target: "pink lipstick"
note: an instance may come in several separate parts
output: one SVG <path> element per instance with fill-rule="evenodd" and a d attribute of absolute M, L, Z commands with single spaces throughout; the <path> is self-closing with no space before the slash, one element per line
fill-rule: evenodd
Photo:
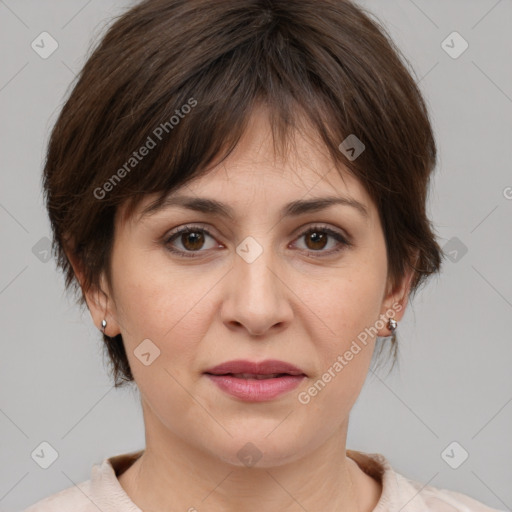
<path fill-rule="evenodd" d="M 260 362 L 253 362 L 245 360 L 234 360 L 216 366 L 205 371 L 205 375 L 223 391 L 230 395 L 245 401 L 258 402 L 271 400 L 297 387 L 307 375 L 303 371 L 292 364 L 277 360 L 267 360 Z"/>

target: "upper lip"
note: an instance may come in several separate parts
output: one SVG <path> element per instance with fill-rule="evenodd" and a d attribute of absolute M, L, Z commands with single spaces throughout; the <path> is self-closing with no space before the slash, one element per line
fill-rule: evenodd
<path fill-rule="evenodd" d="M 271 359 L 259 362 L 255 362 L 247 360 L 234 360 L 222 363 L 203 372 L 206 373 L 217 375 L 245 373 L 247 374 L 264 375 L 283 373 L 293 375 L 305 375 L 305 373 L 299 368 L 289 363 L 278 360 L 269 360 Z"/>

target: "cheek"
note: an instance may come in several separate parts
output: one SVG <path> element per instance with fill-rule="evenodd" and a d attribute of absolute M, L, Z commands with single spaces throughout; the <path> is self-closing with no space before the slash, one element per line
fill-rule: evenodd
<path fill-rule="evenodd" d="M 125 324 L 127 335 L 123 334 L 127 355 L 134 379 L 141 394 L 159 420 L 171 430 L 176 427 L 174 417 L 180 417 L 184 422 L 194 410 L 188 390 L 191 386 L 191 374 L 195 370 L 200 341 L 204 338 L 208 323 L 207 301 L 201 299 L 206 293 L 202 286 L 192 286 L 176 279 L 156 279 L 147 273 L 131 274 L 122 286 L 123 300 L 122 320 Z M 142 354 L 150 352 L 150 364 L 145 364 Z"/>
<path fill-rule="evenodd" d="M 325 282 L 321 284 L 317 283 L 313 286 L 307 282 L 299 295 L 316 315 L 317 319 L 315 328 L 310 334 L 313 338 L 318 337 L 318 333 L 325 333 L 321 336 L 325 340 L 326 353 L 332 355 L 332 351 L 344 350 L 361 333 L 375 324 L 379 317 L 385 285 L 385 269 L 379 268 L 379 262 L 372 259 L 365 264 L 348 266 L 338 272 L 333 272 Z"/>
<path fill-rule="evenodd" d="M 310 334 L 314 349 L 320 359 L 320 373 L 313 382 L 314 387 L 307 391 L 312 403 L 316 401 L 322 414 L 330 414 L 334 411 L 341 418 L 347 414 L 355 401 L 364 383 L 372 356 L 376 337 L 373 329 L 379 317 L 385 282 L 385 268 L 374 258 L 357 267 L 348 267 L 332 277 L 324 287 L 315 286 L 315 291 L 308 294 L 304 288 L 305 303 L 317 314 L 314 327 L 312 324 Z"/>
<path fill-rule="evenodd" d="M 204 337 L 212 318 L 212 308 L 208 297 L 220 279 L 211 273 L 200 274 L 196 269 L 174 269 L 169 265 L 150 265 L 147 258 L 139 257 L 132 253 L 131 257 L 118 262 L 115 268 L 118 277 L 115 283 L 117 312 L 129 361 L 136 380 L 146 377 L 145 367 L 136 357 L 141 341 L 149 339 L 156 347 L 155 351 L 160 353 L 151 365 L 152 370 L 159 369 L 163 372 L 167 369 L 177 377 L 193 368 L 194 360 L 197 355 L 198 345 Z"/>

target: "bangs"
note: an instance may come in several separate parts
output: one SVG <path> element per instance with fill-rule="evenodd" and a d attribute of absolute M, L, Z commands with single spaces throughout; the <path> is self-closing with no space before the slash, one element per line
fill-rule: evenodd
<path fill-rule="evenodd" d="M 88 116 L 94 126 L 94 153 L 82 156 L 96 169 L 94 178 L 83 191 L 86 197 L 102 195 L 97 208 L 116 208 L 126 203 L 125 216 L 130 217 L 145 195 L 158 193 L 157 205 L 172 191 L 204 173 L 213 162 L 220 163 L 233 151 L 243 134 L 252 111 L 258 104 L 267 107 L 276 155 L 286 156 L 290 146 L 290 131 L 299 129 L 307 136 L 319 136 L 334 164 L 341 163 L 359 179 L 373 198 L 378 200 L 377 187 L 389 188 L 388 173 L 378 171 L 396 164 L 378 139 L 383 133 L 396 133 L 402 125 L 382 103 L 382 88 L 372 71 L 383 63 L 363 44 L 355 56 L 350 33 L 331 42 L 331 48 L 316 43 L 315 31 L 327 30 L 322 19 L 307 19 L 309 34 L 306 38 L 299 5 L 291 7 L 297 11 L 294 18 L 276 9 L 264 11 L 246 2 L 238 9 L 208 9 L 213 18 L 207 28 L 193 21 L 201 12 L 201 2 L 187 4 L 161 2 L 162 13 L 144 34 L 145 45 L 140 45 L 140 36 L 134 37 L 134 27 L 124 27 L 123 47 L 109 45 L 108 34 L 99 50 L 97 62 L 88 64 L 82 74 L 95 64 L 97 75 L 108 76 L 93 90 L 83 90 L 83 106 L 93 103 L 97 106 Z M 356 161 L 349 160 L 338 148 L 348 135 L 354 135 L 364 144 L 365 150 Z M 138 7 L 139 12 L 149 8 L 150 2 Z M 299 118 L 305 118 L 309 124 L 299 126 Z M 158 49 L 148 53 L 147 46 Z M 388 89 L 398 87 L 389 82 Z"/>

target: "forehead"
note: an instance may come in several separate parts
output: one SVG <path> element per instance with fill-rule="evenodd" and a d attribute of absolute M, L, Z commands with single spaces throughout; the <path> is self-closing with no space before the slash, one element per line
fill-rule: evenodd
<path fill-rule="evenodd" d="M 375 215 L 375 207 L 368 193 L 356 177 L 341 163 L 332 161 L 329 154 L 312 127 L 303 117 L 297 125 L 297 130 L 291 130 L 285 150 L 281 153 L 276 152 L 267 110 L 262 107 L 255 107 L 249 119 L 247 127 L 237 145 L 227 158 L 218 164 L 214 163 L 200 175 L 185 185 L 172 191 L 167 197 L 185 196 L 208 197 L 231 206 L 230 210 L 244 214 L 250 204 L 262 212 L 269 209 L 279 208 L 286 203 L 294 201 L 337 196 L 362 204 L 370 217 Z M 151 194 L 144 197 L 131 220 L 139 221 L 142 213 L 146 212 L 158 195 Z"/>
<path fill-rule="evenodd" d="M 273 135 L 269 121 L 267 108 L 260 105 L 254 108 L 245 131 L 233 152 L 218 166 L 212 165 L 210 171 L 187 185 L 198 190 L 233 185 L 239 186 L 251 179 L 251 186 L 258 185 L 264 189 L 270 188 L 280 181 L 289 183 L 291 188 L 297 185 L 308 191 L 321 186 L 323 191 L 330 189 L 332 193 L 340 189 L 347 192 L 349 188 L 356 194 L 364 193 L 363 188 L 356 178 L 342 164 L 333 162 L 327 149 L 320 140 L 315 130 L 303 116 L 297 117 L 297 129 L 290 130 L 284 151 L 280 153 L 276 152 Z"/>

